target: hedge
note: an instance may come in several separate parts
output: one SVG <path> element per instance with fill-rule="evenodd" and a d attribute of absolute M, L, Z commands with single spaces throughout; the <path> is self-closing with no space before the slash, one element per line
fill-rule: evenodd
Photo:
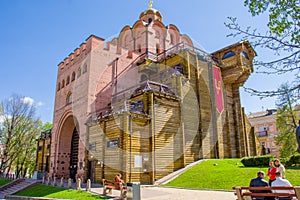
<path fill-rule="evenodd" d="M 242 164 L 246 167 L 261 166 L 269 166 L 269 162 L 270 160 L 274 160 L 274 157 L 270 155 L 266 155 L 262 156 L 246 157 L 245 157 L 241 159 Z M 300 165 L 300 154 L 295 154 L 290 157 L 286 158 L 280 158 L 281 163 L 285 166 L 287 166 Z"/>
<path fill-rule="evenodd" d="M 269 166 L 269 161 L 274 159 L 274 157 L 270 155 L 265 155 L 263 156 L 246 157 L 245 157 L 241 159 L 242 164 L 247 167 L 254 166 Z"/>

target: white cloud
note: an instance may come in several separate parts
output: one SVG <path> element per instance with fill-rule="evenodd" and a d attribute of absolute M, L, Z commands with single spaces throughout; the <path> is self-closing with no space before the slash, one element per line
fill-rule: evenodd
<path fill-rule="evenodd" d="M 29 105 L 33 105 L 34 103 L 34 99 L 33 99 L 30 97 L 25 97 L 21 99 L 22 102 Z"/>
<path fill-rule="evenodd" d="M 38 107 L 45 105 L 44 104 L 44 103 L 40 101 L 36 104 Z"/>

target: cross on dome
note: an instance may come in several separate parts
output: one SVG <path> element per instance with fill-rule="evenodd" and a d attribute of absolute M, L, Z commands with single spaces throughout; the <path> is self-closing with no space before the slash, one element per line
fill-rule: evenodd
<path fill-rule="evenodd" d="M 148 3 L 149 9 L 152 9 L 153 5 L 153 0 L 150 0 L 150 1 L 149 5 Z"/>

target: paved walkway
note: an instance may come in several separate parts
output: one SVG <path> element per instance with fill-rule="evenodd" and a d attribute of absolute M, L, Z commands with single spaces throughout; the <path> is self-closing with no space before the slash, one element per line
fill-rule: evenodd
<path fill-rule="evenodd" d="M 214 191 L 202 190 L 182 189 L 165 187 L 145 186 L 141 186 L 141 200 L 235 200 L 236 198 L 233 191 L 229 192 L 225 191 Z M 113 199 L 117 200 L 121 192 L 114 190 L 113 189 L 112 198 Z M 98 194 L 102 194 L 102 188 L 98 187 L 96 188 L 92 188 L 92 192 Z"/>

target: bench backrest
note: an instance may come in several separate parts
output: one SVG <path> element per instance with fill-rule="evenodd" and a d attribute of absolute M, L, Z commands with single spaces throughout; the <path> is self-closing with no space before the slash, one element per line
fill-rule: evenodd
<path fill-rule="evenodd" d="M 238 200 L 242 200 L 243 198 L 243 196 L 265 196 L 263 197 L 269 196 L 276 197 L 280 196 L 289 197 L 298 197 L 296 198 L 300 199 L 300 188 L 299 186 L 291 187 L 282 186 L 266 187 L 255 187 L 243 186 L 239 186 L 237 187 L 233 187 L 233 188 L 235 191 L 236 196 L 237 194 Z M 288 193 L 280 192 L 280 190 L 291 190 L 295 192 L 293 193 Z M 254 190 L 266 191 L 265 193 L 261 192 L 259 193 L 255 193 L 249 192 L 249 191 L 253 191 Z M 270 190 L 276 190 L 276 193 L 270 193 Z M 243 191 L 244 190 L 250 190 L 248 191 Z"/>

